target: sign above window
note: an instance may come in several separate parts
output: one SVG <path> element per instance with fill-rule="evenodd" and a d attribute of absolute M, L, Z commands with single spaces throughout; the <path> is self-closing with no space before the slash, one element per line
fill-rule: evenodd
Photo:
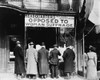
<path fill-rule="evenodd" d="M 28 27 L 63 27 L 70 28 L 74 28 L 74 17 L 72 16 L 61 16 L 47 15 L 25 15 L 25 26 Z"/>

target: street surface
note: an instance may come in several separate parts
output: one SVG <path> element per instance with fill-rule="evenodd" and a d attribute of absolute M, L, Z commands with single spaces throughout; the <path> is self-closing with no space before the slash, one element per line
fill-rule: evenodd
<path fill-rule="evenodd" d="M 38 78 L 36 79 L 30 79 L 26 78 L 20 79 L 16 78 L 16 76 L 14 74 L 14 62 L 10 62 L 8 66 L 9 66 L 8 69 L 7 73 L 0 73 L 0 80 L 67 80 L 67 79 L 62 78 L 64 77 L 60 77 L 57 79 L 55 78 L 53 79 L 49 77 L 45 79 Z M 68 80 L 85 80 L 87 80 L 85 78 L 78 75 L 74 75 L 76 76 L 70 77 L 72 78 Z M 100 71 L 98 71 L 98 76 L 100 79 Z"/>
<path fill-rule="evenodd" d="M 16 78 L 16 76 L 12 73 L 0 73 L 0 80 L 66 80 L 68 79 L 63 79 L 65 78 L 60 77 L 57 79 L 55 78 L 53 79 L 49 77 L 45 79 L 39 79 L 41 78 L 33 79 L 24 78 L 20 79 Z M 70 77 L 72 78 L 68 80 L 85 80 L 87 80 L 82 77 L 75 75 L 77 76 Z"/>

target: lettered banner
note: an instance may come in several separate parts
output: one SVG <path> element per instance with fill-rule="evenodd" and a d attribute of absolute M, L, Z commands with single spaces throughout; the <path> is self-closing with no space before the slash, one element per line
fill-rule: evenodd
<path fill-rule="evenodd" d="M 32 15 L 28 14 L 30 15 L 25 15 L 25 26 L 28 27 L 61 27 L 74 28 L 74 17 L 72 16 L 61 16 L 47 15 Z"/>

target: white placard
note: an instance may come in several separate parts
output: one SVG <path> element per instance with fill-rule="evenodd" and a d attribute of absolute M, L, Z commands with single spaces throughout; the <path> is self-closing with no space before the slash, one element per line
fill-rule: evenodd
<path fill-rule="evenodd" d="M 47 15 L 25 15 L 25 26 L 28 27 L 61 27 L 74 28 L 74 17 L 72 16 L 61 16 Z"/>
<path fill-rule="evenodd" d="M 41 2 L 47 2 L 52 3 L 56 3 L 56 0 L 41 0 Z"/>

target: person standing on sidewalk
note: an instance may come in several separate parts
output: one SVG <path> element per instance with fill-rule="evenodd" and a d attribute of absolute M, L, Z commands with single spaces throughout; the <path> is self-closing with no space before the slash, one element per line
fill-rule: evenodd
<path fill-rule="evenodd" d="M 75 66 L 74 62 L 75 56 L 75 54 L 73 50 L 73 46 L 69 45 L 71 46 L 68 46 L 64 52 L 62 58 L 63 56 L 64 64 L 64 74 L 68 76 L 64 78 L 69 78 L 67 79 L 71 78 L 72 73 L 74 72 L 74 67 L 75 69 L 74 65 Z"/>
<path fill-rule="evenodd" d="M 26 74 L 27 74 L 29 78 L 33 78 L 36 79 L 37 71 L 37 52 L 35 48 L 34 49 L 34 44 L 35 43 L 31 42 L 29 44 L 30 47 L 26 50 L 26 54 L 27 64 Z"/>
<path fill-rule="evenodd" d="M 87 80 L 98 80 L 97 73 L 97 55 L 95 51 L 95 47 L 94 47 L 90 45 L 89 48 L 89 52 L 87 54 L 88 59 L 87 62 Z"/>
<path fill-rule="evenodd" d="M 17 44 L 14 50 L 15 60 L 15 73 L 17 77 L 23 77 L 21 78 L 25 77 L 25 73 L 26 73 L 25 69 L 24 58 L 24 53 L 22 48 L 21 45 L 20 41 L 17 41 L 16 44 Z"/>
<path fill-rule="evenodd" d="M 41 48 L 38 52 L 38 62 L 39 72 L 39 76 L 42 78 L 46 78 L 48 74 L 49 70 L 49 66 L 48 62 L 49 58 L 48 60 L 49 56 L 49 52 L 46 48 L 44 42 L 42 42 Z"/>
<path fill-rule="evenodd" d="M 61 56 L 61 52 L 60 54 L 59 50 L 57 50 L 57 44 L 55 44 L 54 47 L 54 49 L 50 51 L 50 62 L 51 68 L 50 66 L 51 70 L 50 68 L 51 72 L 51 78 L 55 78 L 54 77 L 58 78 L 58 65 L 59 61 L 58 56 Z"/>

